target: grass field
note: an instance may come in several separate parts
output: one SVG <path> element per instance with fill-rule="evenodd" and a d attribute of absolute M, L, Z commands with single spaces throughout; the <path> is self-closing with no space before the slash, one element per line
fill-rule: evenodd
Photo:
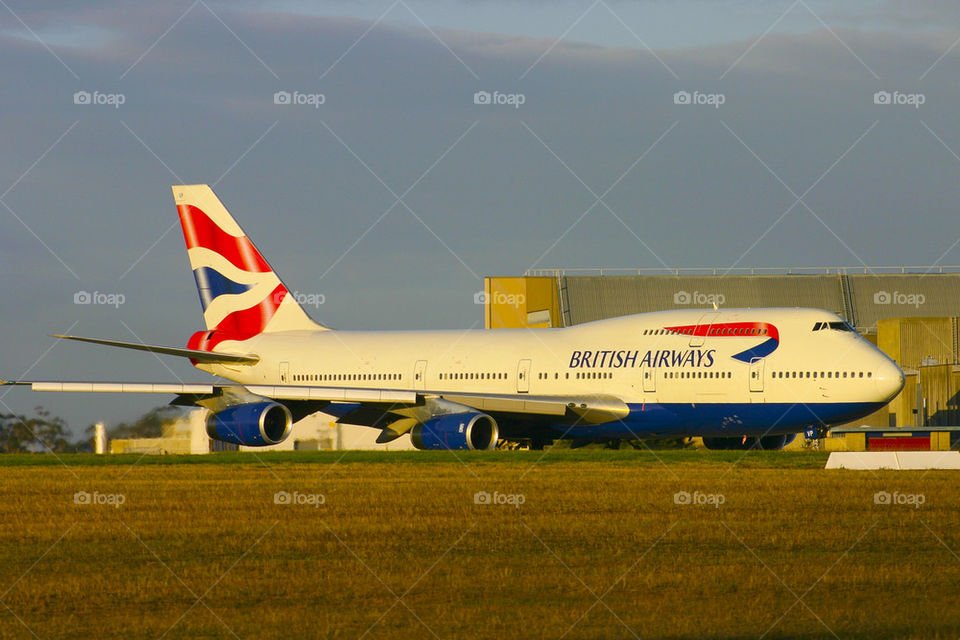
<path fill-rule="evenodd" d="M 337 452 L 183 457 L 0 456 L 0 637 L 333 638 L 680 638 L 725 637 L 956 638 L 960 633 L 960 475 L 949 472 L 871 472 L 823 471 L 824 455 L 810 453 L 589 451 L 408 453 Z M 875 493 L 886 492 L 894 504 L 876 504 Z"/>

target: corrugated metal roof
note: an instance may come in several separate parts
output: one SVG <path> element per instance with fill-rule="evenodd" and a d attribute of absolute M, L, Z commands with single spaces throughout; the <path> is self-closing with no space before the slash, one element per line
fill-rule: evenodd
<path fill-rule="evenodd" d="M 909 274 L 849 275 L 856 326 L 864 328 L 875 328 L 879 319 L 897 317 L 944 317 L 960 315 L 960 274 Z"/>
<path fill-rule="evenodd" d="M 720 307 L 808 307 L 824 309 L 840 314 L 862 331 L 875 332 L 878 319 L 897 317 L 960 317 L 960 273 L 883 273 L 879 274 L 732 275 L 636 275 L 562 276 L 563 304 L 570 324 L 576 324 L 604 318 L 644 312 L 683 308 L 710 308 L 715 300 Z M 846 300 L 842 281 L 845 277 L 849 287 Z"/>
<path fill-rule="evenodd" d="M 714 301 L 721 307 L 759 307 L 796 306 L 820 308 L 842 313 L 843 303 L 839 277 L 834 275 L 770 276 L 746 276 L 732 275 L 723 277 L 703 276 L 619 276 L 567 277 L 565 302 L 568 306 L 571 323 L 576 324 L 604 318 L 644 312 L 683 308 L 711 308 Z"/>

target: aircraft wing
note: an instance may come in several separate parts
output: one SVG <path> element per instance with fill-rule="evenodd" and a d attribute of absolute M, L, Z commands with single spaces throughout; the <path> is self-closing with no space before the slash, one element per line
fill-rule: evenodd
<path fill-rule="evenodd" d="M 629 413 L 629 407 L 619 398 L 606 395 L 574 396 L 533 396 L 525 394 L 484 394 L 380 389 L 359 389 L 292 386 L 270 386 L 246 385 L 245 389 L 254 394 L 278 400 L 308 400 L 353 403 L 370 403 L 404 405 L 422 405 L 425 400 L 439 399 L 483 412 L 517 414 L 525 414 L 562 417 L 573 413 L 582 423 L 597 424 L 619 420 Z"/>
<path fill-rule="evenodd" d="M 629 408 L 620 398 L 604 395 L 575 396 L 537 396 L 522 394 L 487 394 L 383 389 L 280 385 L 242 385 L 235 383 L 157 383 L 62 381 L 0 381 L 0 386 L 29 386 L 33 391 L 50 392 L 116 393 L 151 393 L 176 395 L 175 404 L 204 406 L 205 401 L 226 395 L 241 398 L 247 396 L 272 399 L 281 402 L 343 403 L 380 406 L 384 412 L 423 405 L 438 400 L 472 410 L 497 414 L 516 414 L 555 417 L 559 420 L 569 417 L 588 424 L 600 424 L 621 419 L 629 413 Z"/>
<path fill-rule="evenodd" d="M 629 414 L 629 408 L 620 398 L 606 395 L 576 396 L 541 396 L 498 394 L 482 394 L 376 389 L 352 389 L 292 386 L 263 386 L 251 385 L 244 388 L 250 393 L 287 403 L 320 402 L 326 405 L 333 403 L 355 405 L 344 412 L 326 409 L 342 422 L 389 429 L 392 433 L 391 437 L 409 430 L 414 424 L 440 414 L 476 411 L 500 417 L 538 416 L 552 418 L 558 422 L 574 422 L 582 424 L 600 424 L 621 420 Z"/>
<path fill-rule="evenodd" d="M 629 407 L 619 398 L 607 395 L 573 396 L 545 396 L 482 394 L 454 393 L 437 394 L 447 401 L 467 406 L 483 412 L 529 414 L 563 417 L 572 415 L 579 422 L 590 424 L 598 424 L 620 420 L 629 414 Z"/>

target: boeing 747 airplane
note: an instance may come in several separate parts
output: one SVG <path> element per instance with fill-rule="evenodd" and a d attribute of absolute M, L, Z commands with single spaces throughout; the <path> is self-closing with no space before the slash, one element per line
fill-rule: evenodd
<path fill-rule="evenodd" d="M 493 449 L 500 439 L 527 441 L 537 449 L 556 439 L 572 439 L 579 443 L 627 439 L 702 436 L 707 448 L 781 448 L 806 428 L 823 429 L 867 416 L 893 399 L 905 384 L 901 369 L 832 311 L 800 308 L 714 309 L 655 312 L 602 320 L 565 328 L 451 331 L 339 331 L 318 324 L 307 315 L 208 185 L 181 185 L 172 188 L 203 310 L 205 329 L 192 335 L 186 349 L 74 336 L 60 338 L 188 358 L 199 369 L 233 382 L 168 383 L 11 381 L 2 384 L 30 386 L 35 391 L 175 394 L 174 404 L 209 408 L 207 432 L 215 440 L 246 446 L 269 446 L 286 440 L 295 421 L 322 410 L 340 422 L 380 429 L 379 443 L 408 434 L 419 449 Z"/>

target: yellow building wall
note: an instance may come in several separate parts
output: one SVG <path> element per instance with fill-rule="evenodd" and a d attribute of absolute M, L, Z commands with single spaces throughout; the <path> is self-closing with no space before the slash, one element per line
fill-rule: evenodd
<path fill-rule="evenodd" d="M 896 427 L 915 426 L 916 416 L 913 411 L 916 407 L 916 388 L 918 381 L 919 375 L 917 370 L 908 370 L 904 372 L 905 374 L 905 382 L 904 387 L 900 394 L 888 405 L 890 412 L 896 414 Z"/>
<path fill-rule="evenodd" d="M 936 451 L 947 451 L 951 450 L 950 441 L 950 432 L 931 432 L 931 450 Z"/>
<path fill-rule="evenodd" d="M 879 320 L 877 326 L 876 346 L 898 363 L 905 372 L 904 391 L 885 408 L 872 414 L 861 422 L 866 425 L 885 428 L 890 426 L 890 414 L 894 414 L 896 427 L 915 426 L 917 419 L 916 384 L 920 383 L 923 389 L 923 395 L 927 400 L 927 416 L 937 416 L 935 423 L 960 422 L 958 407 L 952 405 L 956 383 L 951 365 L 958 359 L 954 349 L 956 325 L 956 319 L 951 317 L 928 317 L 924 318 L 892 318 Z"/>
<path fill-rule="evenodd" d="M 924 364 L 953 364 L 956 360 L 954 352 L 954 317 L 929 317 L 927 318 L 891 318 L 878 321 L 878 347 L 897 362 L 903 368 L 916 368 Z"/>
<path fill-rule="evenodd" d="M 486 277 L 484 287 L 485 325 L 488 329 L 511 328 L 538 328 L 561 326 L 556 280 L 549 277 Z"/>

